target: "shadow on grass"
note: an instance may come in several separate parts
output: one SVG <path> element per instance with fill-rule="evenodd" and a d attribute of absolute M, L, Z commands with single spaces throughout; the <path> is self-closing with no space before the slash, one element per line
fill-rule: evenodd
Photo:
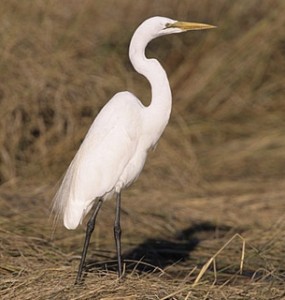
<path fill-rule="evenodd" d="M 208 239 L 213 239 L 219 231 L 219 236 L 224 233 L 229 231 L 231 227 L 224 226 L 217 228 L 216 225 L 207 222 L 203 222 L 191 226 L 179 232 L 169 239 L 148 239 L 123 254 L 123 258 L 126 265 L 126 271 L 131 271 L 135 269 L 136 271 L 141 273 L 146 272 L 151 272 L 163 269 L 169 266 L 185 261 L 189 259 L 193 250 L 197 247 L 201 240 Z M 117 271 L 117 259 L 116 256 L 107 261 L 103 262 L 88 261 L 86 268 L 86 272 L 92 272 L 97 269 L 112 271 Z"/>

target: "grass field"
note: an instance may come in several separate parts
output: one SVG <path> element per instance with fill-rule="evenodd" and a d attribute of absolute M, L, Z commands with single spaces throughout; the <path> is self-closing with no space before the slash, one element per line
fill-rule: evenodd
<path fill-rule="evenodd" d="M 182 0 L 130 1 L 69 1 L 23 1 L 9 0 L 0 4 L 0 208 L 0 299 L 212 299 L 285 299 L 285 107 L 284 103 L 285 87 L 285 2 L 281 0 L 271 1 Z M 215 24 L 218 29 L 163 37 L 152 42 L 147 49 L 147 55 L 158 58 L 168 73 L 173 95 L 173 109 L 170 122 L 155 151 L 150 154 L 143 172 L 138 181 L 122 194 L 122 242 L 125 264 L 125 279 L 120 283 L 116 276 L 116 258 L 113 238 L 114 200 L 104 203 L 88 254 L 88 263 L 83 286 L 74 286 L 85 230 L 85 223 L 75 231 L 68 231 L 59 223 L 54 231 L 50 208 L 57 184 L 79 146 L 93 119 L 109 98 L 118 91 L 129 90 L 136 94 L 145 104 L 149 103 L 150 89 L 146 80 L 134 72 L 128 58 L 128 44 L 134 30 L 146 17 L 160 15 L 177 19 Z"/>

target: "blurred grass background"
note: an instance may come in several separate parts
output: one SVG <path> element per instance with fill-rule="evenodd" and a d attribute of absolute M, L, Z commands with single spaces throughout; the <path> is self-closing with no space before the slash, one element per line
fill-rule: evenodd
<path fill-rule="evenodd" d="M 284 1 L 249 1 L 202 1 L 198 4 L 194 1 L 136 1 L 121 1 L 119 7 L 111 9 L 116 2 L 108 0 L 103 3 L 91 1 L 1 1 L 0 26 L 1 53 L 0 110 L 0 183 L 23 177 L 55 180 L 64 170 L 77 149 L 92 121 L 100 109 L 116 91 L 130 90 L 140 97 L 145 104 L 149 104 L 150 92 L 148 83 L 134 72 L 128 60 L 128 44 L 134 30 L 142 20 L 155 14 L 179 19 L 212 23 L 218 26 L 217 30 L 190 33 L 157 39 L 148 47 L 147 54 L 159 58 L 168 73 L 173 93 L 173 111 L 170 123 L 159 147 L 159 155 L 150 161 L 152 174 L 157 178 L 156 172 L 164 174 L 178 172 L 182 181 L 193 175 L 193 180 L 210 179 L 222 176 L 235 178 L 256 175 L 267 177 L 283 176 L 285 162 L 284 145 L 284 75 L 285 67 L 284 48 L 285 39 L 283 30 L 285 21 L 282 14 Z"/>
<path fill-rule="evenodd" d="M 284 295 L 284 241 L 285 109 L 284 105 L 285 83 L 285 34 L 284 1 L 248 0 L 205 0 L 174 0 L 138 1 L 44 0 L 28 1 L 2 0 L 0 6 L 0 221 L 1 226 L 0 283 L 0 299 L 117 299 L 120 295 L 128 299 L 143 299 L 147 291 L 149 299 L 241 299 L 282 299 Z M 150 156 L 138 181 L 124 194 L 122 224 L 124 229 L 123 240 L 124 255 L 137 261 L 158 264 L 159 259 L 166 264 L 161 274 L 146 273 L 138 274 L 135 269 L 126 271 L 129 275 L 124 283 L 117 285 L 115 274 L 107 271 L 89 272 L 84 290 L 72 287 L 84 235 L 84 226 L 75 231 L 68 231 L 59 226 L 53 240 L 50 239 L 52 225 L 47 221 L 56 183 L 65 171 L 97 113 L 116 92 L 126 90 L 133 92 L 147 105 L 150 100 L 150 90 L 148 82 L 134 71 L 128 59 L 128 44 L 135 29 L 146 17 L 159 15 L 181 20 L 203 22 L 216 25 L 218 29 L 163 37 L 151 42 L 146 55 L 158 58 L 167 71 L 173 95 L 173 109 L 170 122 L 156 149 Z M 111 200 L 105 204 L 100 215 L 89 257 L 95 256 L 95 262 L 110 259 L 114 256 L 112 226 L 113 204 Z M 192 284 L 203 265 L 237 232 L 246 238 L 245 266 L 242 276 L 237 275 L 240 261 L 240 242 L 233 243 L 219 259 L 216 273 L 212 266 L 208 271 L 204 281 L 194 288 Z"/>

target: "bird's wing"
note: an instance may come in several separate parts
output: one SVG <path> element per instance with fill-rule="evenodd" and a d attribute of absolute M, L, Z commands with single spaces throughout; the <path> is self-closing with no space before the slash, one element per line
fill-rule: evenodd
<path fill-rule="evenodd" d="M 118 185 L 125 185 L 118 181 L 124 169 L 135 153 L 141 129 L 141 111 L 143 107 L 136 97 L 129 93 L 123 92 L 115 95 L 104 107 L 95 119 L 77 153 L 70 165 L 65 175 L 60 188 L 55 198 L 55 204 L 57 209 L 64 217 L 64 223 L 67 228 L 76 228 L 81 219 L 90 209 L 95 198 L 101 197 L 110 192 Z"/>

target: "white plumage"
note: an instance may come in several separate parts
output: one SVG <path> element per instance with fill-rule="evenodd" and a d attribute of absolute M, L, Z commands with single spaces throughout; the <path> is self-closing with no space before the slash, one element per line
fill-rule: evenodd
<path fill-rule="evenodd" d="M 56 195 L 55 200 L 58 208 L 63 217 L 65 227 L 69 229 L 75 229 L 84 216 L 91 208 L 94 200 L 99 197 L 106 199 L 112 196 L 115 191 L 118 192 L 124 187 L 129 185 L 139 174 L 144 164 L 148 147 L 144 146 L 141 139 L 136 138 L 143 133 L 142 121 L 144 108 L 141 104 L 131 93 L 126 92 L 122 92 L 115 95 L 100 112 L 90 128 L 76 155 L 70 165 L 65 175 L 61 186 Z"/>

